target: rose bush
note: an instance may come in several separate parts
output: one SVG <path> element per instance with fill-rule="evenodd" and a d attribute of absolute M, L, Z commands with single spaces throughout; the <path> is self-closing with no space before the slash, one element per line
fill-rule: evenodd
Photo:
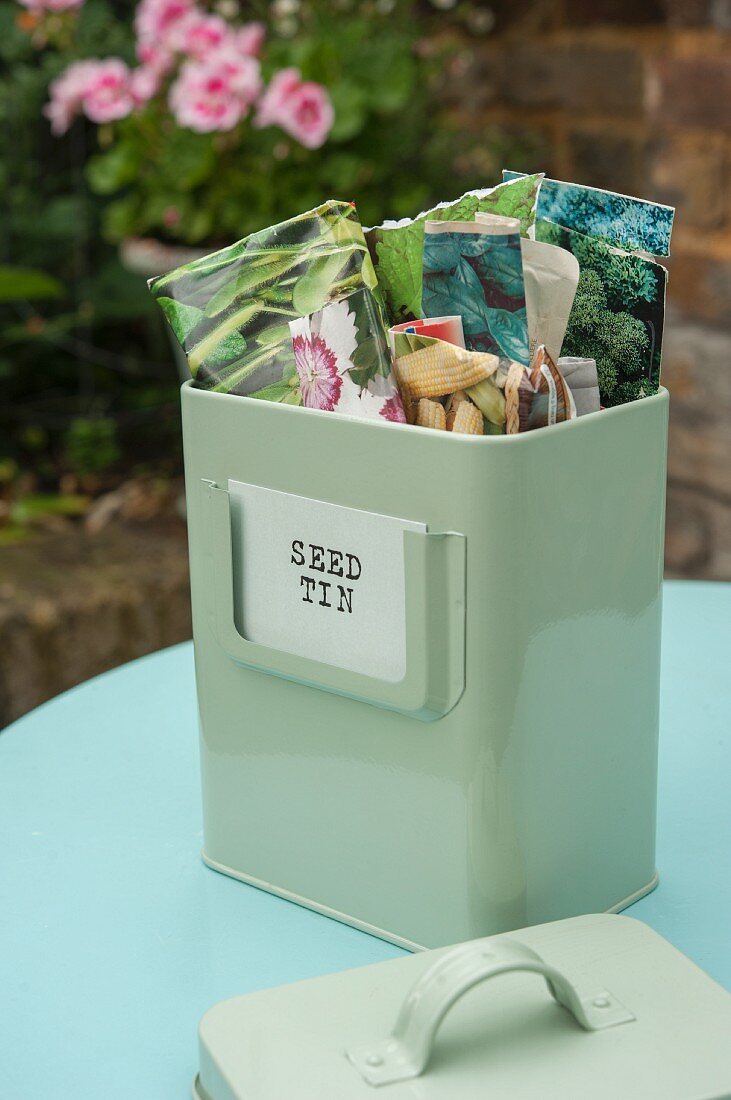
<path fill-rule="evenodd" d="M 114 122 L 144 110 L 149 102 L 159 96 L 168 107 L 178 126 L 200 133 L 229 132 L 243 121 L 260 98 L 256 126 L 277 126 L 309 150 L 323 145 L 335 118 L 327 91 L 318 83 L 302 80 L 299 70 L 290 68 L 275 72 L 265 92 L 258 55 L 264 46 L 265 28 L 259 21 L 240 24 L 228 22 L 220 15 L 208 13 L 191 0 L 140 0 L 134 16 L 135 50 L 139 65 L 131 69 L 121 58 L 93 59 L 72 63 L 50 86 L 50 100 L 45 109 L 55 135 L 64 134 L 79 113 L 98 124 Z M 81 6 L 84 0 L 25 0 L 37 11 L 58 11 Z"/>
<path fill-rule="evenodd" d="M 110 241 L 143 236 L 192 245 L 218 246 L 318 204 L 328 195 L 356 199 L 364 224 L 415 213 L 437 198 L 483 181 L 487 154 L 482 139 L 479 152 L 463 152 L 476 138 L 460 132 L 441 93 L 460 48 L 446 30 L 470 16 L 471 0 L 463 0 L 452 15 L 410 0 L 265 0 L 243 4 L 237 0 L 140 0 L 135 6 L 112 0 L 26 0 L 16 21 L 39 51 L 64 63 L 50 83 L 45 113 L 57 138 L 73 142 L 85 119 L 97 126 L 96 151 L 87 161 L 90 188 L 104 199 L 103 230 Z M 106 28 L 112 57 L 90 44 L 103 39 Z"/>

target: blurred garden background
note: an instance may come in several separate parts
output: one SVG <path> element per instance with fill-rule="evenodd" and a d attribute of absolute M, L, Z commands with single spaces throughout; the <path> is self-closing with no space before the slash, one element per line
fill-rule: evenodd
<path fill-rule="evenodd" d="M 364 224 L 415 214 L 433 202 L 497 182 L 503 166 L 608 188 L 676 205 L 662 379 L 672 393 L 666 568 L 668 575 L 731 580 L 731 112 L 731 0 L 277 0 L 253 4 L 237 0 L 5 0 L 0 7 L 0 179 L 4 196 L 0 254 L 0 726 L 60 691 L 121 662 L 190 636 L 178 388 L 183 369 L 144 279 L 330 198 L 354 199 Z"/>

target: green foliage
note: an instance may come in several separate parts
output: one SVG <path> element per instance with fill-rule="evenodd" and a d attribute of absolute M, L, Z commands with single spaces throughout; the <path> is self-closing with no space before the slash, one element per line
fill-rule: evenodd
<path fill-rule="evenodd" d="M 47 494 L 29 494 L 13 504 L 10 510 L 10 522 L 20 526 L 28 524 L 41 517 L 54 516 L 77 517 L 85 514 L 89 505 L 89 497 L 78 494 L 53 495 Z"/>
<path fill-rule="evenodd" d="M 42 271 L 8 265 L 0 265 L 0 302 L 61 298 L 63 294 L 63 287 L 60 281 Z"/>
<path fill-rule="evenodd" d="M 582 269 L 590 269 L 598 273 L 606 289 L 609 308 L 617 309 L 630 309 L 640 301 L 653 302 L 657 289 L 657 280 L 650 263 L 643 257 L 617 251 L 603 241 L 574 233 L 572 237 L 572 249 Z"/>
<path fill-rule="evenodd" d="M 649 346 L 648 335 L 642 322 L 625 312 L 614 312 L 609 308 L 607 291 L 596 271 L 584 269 L 581 274 L 562 350 L 563 354 L 596 359 L 602 404 L 613 405 L 626 400 L 625 390 L 618 388 L 618 380 L 642 372 L 643 358 Z"/>
<path fill-rule="evenodd" d="M 116 462 L 120 454 L 117 438 L 117 428 L 114 420 L 106 418 L 77 418 L 71 422 L 65 436 L 65 443 L 70 469 L 80 475 L 97 474 L 103 472 Z"/>
<path fill-rule="evenodd" d="M 54 489 L 72 461 L 82 468 L 110 462 L 110 448 L 101 436 L 82 445 L 74 421 L 115 421 L 117 446 L 128 467 L 139 463 L 170 471 L 180 469 L 179 398 L 168 333 L 142 277 L 121 268 L 115 243 L 130 235 L 147 235 L 171 241 L 223 245 L 317 205 L 329 196 L 355 199 L 364 225 L 415 214 L 439 200 L 491 182 L 504 159 L 523 164 L 533 151 L 502 143 L 497 133 L 468 134 L 440 101 L 439 80 L 455 47 L 449 36 L 471 5 L 465 0 L 449 15 L 407 0 L 387 12 L 370 0 L 301 0 L 294 33 L 276 25 L 269 27 L 266 77 L 281 66 L 297 65 L 305 77 L 327 84 L 336 108 L 336 126 L 324 148 L 309 152 L 276 129 L 257 130 L 245 119 L 240 133 L 208 135 L 178 129 L 152 105 L 141 116 L 98 128 L 79 120 L 63 138 L 53 138 L 42 112 L 50 83 L 73 59 L 116 55 L 135 65 L 131 22 L 135 4 L 112 0 L 86 0 L 78 16 L 54 21 L 65 28 L 49 40 L 22 29 L 17 20 L 24 10 L 13 0 L 0 3 L 0 185 L 4 206 L 0 227 L 0 264 L 35 271 L 42 282 L 25 282 L 19 299 L 0 299 L 0 459 L 20 474 L 30 469 L 42 488 Z M 270 18 L 273 4 L 241 5 L 242 18 Z M 258 337 L 263 350 L 281 340 L 284 329 L 273 325 Z M 186 330 L 195 316 L 175 318 Z M 363 264 L 364 282 L 373 275 L 371 266 Z"/>

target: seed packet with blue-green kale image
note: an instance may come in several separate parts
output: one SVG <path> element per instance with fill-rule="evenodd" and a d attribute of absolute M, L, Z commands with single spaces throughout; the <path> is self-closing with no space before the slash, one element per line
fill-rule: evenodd
<path fill-rule="evenodd" d="M 545 178 L 542 182 L 537 205 L 537 218 L 543 218 L 629 251 L 644 251 L 656 256 L 668 256 L 675 211 L 673 207 L 593 187 Z M 503 170 L 502 176 L 505 182 L 523 178 L 524 174 Z"/>
<path fill-rule="evenodd" d="M 456 314 L 462 317 L 466 348 L 471 350 L 504 356 L 527 366 L 529 362 L 529 345 L 525 290 L 521 250 L 520 223 L 515 219 L 500 217 L 486 217 L 479 222 L 445 221 L 427 221 L 425 227 L 423 262 L 422 308 L 426 316 Z"/>

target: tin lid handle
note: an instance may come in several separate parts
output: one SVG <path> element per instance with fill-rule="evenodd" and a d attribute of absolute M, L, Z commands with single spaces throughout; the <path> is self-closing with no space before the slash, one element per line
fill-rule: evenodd
<path fill-rule="evenodd" d="M 568 1010 L 584 1030 L 596 1031 L 634 1020 L 634 1016 L 606 989 L 583 990 L 577 987 L 533 950 L 517 940 L 505 940 L 499 943 L 488 938 L 461 945 L 443 955 L 422 974 L 405 998 L 391 1033 L 385 1040 L 347 1050 L 347 1056 L 367 1083 L 374 1086 L 385 1085 L 420 1076 L 428 1065 L 437 1031 L 447 1012 L 464 994 L 483 981 L 505 973 L 520 971 L 541 974 L 554 1000 Z"/>

